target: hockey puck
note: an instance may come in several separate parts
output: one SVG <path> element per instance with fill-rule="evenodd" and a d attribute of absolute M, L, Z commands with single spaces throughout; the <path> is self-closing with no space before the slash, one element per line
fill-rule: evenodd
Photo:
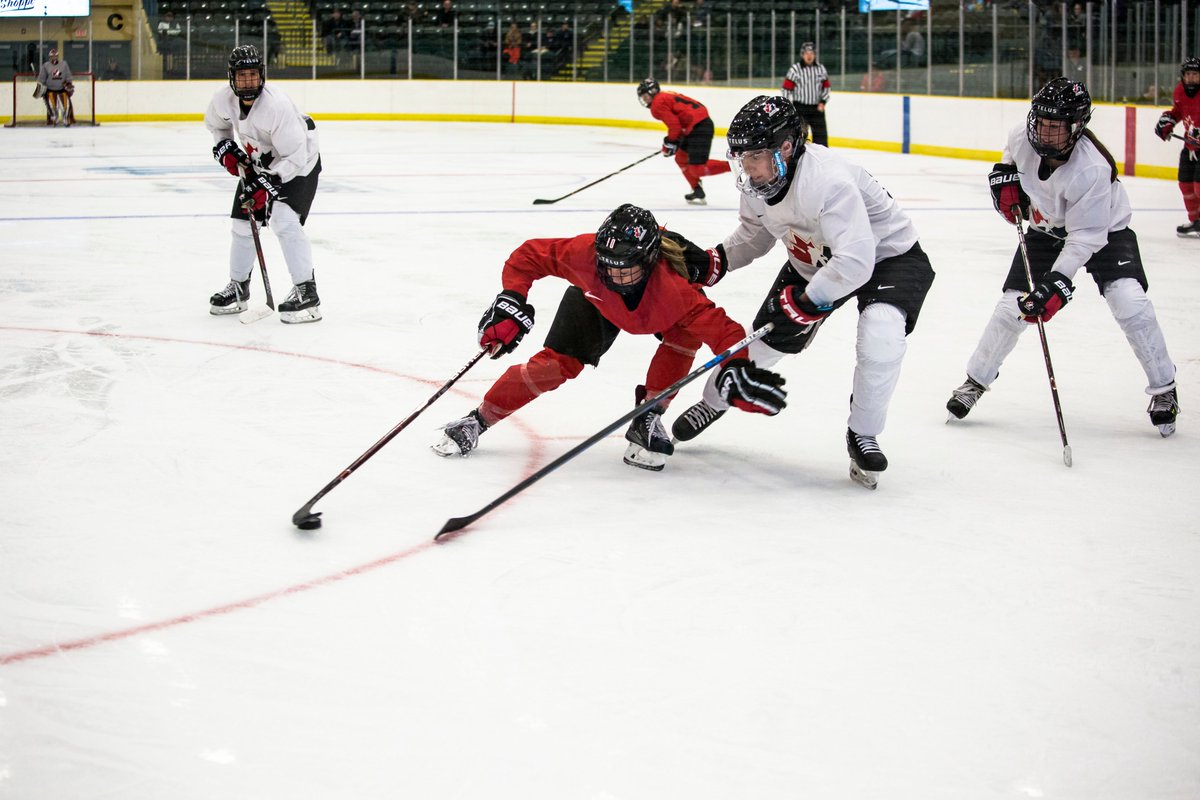
<path fill-rule="evenodd" d="M 322 522 L 318 514 L 311 514 L 294 523 L 295 525 L 302 530 L 312 530 L 320 528 L 322 526 Z"/>

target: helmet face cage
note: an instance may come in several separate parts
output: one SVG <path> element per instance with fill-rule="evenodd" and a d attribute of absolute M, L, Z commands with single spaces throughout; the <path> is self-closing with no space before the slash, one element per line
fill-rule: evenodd
<path fill-rule="evenodd" d="M 53 63 L 57 63 L 59 59 L 59 52 L 57 48 L 51 48 L 48 52 L 48 56 L 49 60 Z"/>
<path fill-rule="evenodd" d="M 657 223 L 651 212 L 630 204 L 625 204 L 614 210 L 604 221 L 596 233 L 595 244 L 597 273 L 604 285 L 618 294 L 636 294 L 648 280 L 652 269 L 657 262 L 660 254 L 661 236 Z"/>
<path fill-rule="evenodd" d="M 1200 78 L 1200 58 L 1192 57 L 1187 59 L 1182 63 L 1180 71 L 1180 77 L 1185 93 L 1189 98 L 1195 97 L 1200 90 L 1200 81 L 1189 83 L 1186 80 L 1187 73 L 1192 72 L 1196 73 Z"/>
<path fill-rule="evenodd" d="M 260 95 L 266 80 L 266 66 L 257 49 L 249 44 L 234 48 L 230 56 L 228 64 L 228 71 L 229 83 L 233 91 L 240 99 L 249 101 L 255 99 Z M 237 72 L 248 69 L 256 69 L 259 74 L 259 85 L 253 89 L 239 89 L 237 85 Z"/>
<path fill-rule="evenodd" d="M 794 150 L 800 147 L 802 126 L 793 104 L 783 97 L 759 96 L 745 105 L 730 124 L 727 136 L 729 147 L 727 155 L 735 174 L 737 188 L 747 195 L 765 200 L 775 197 L 788 183 L 788 161 L 781 152 L 783 143 L 790 141 Z M 756 181 L 745 169 L 744 158 L 760 159 L 766 156 L 770 158 L 770 174 L 764 179 L 760 174 Z"/>
<path fill-rule="evenodd" d="M 1092 114 L 1090 96 L 1085 86 L 1080 82 L 1060 77 L 1049 81 L 1034 97 L 1027 118 L 1027 139 L 1035 151 L 1042 157 L 1058 160 L 1065 160 L 1081 137 Z M 1065 133 L 1061 140 L 1056 136 L 1054 142 L 1044 135 L 1039 124 L 1040 120 L 1059 120 L 1065 122 Z"/>
<path fill-rule="evenodd" d="M 653 99 L 660 91 L 660 86 L 656 80 L 648 78 L 641 82 L 637 88 L 637 93 L 639 100 L 643 106 L 649 107 Z"/>

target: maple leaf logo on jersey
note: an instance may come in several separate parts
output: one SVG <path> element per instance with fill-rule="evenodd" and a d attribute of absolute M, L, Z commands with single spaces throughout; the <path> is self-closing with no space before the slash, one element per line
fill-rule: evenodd
<path fill-rule="evenodd" d="M 791 256 L 799 262 L 812 266 L 817 265 L 823 254 L 823 248 L 816 246 L 814 242 L 805 239 L 793 232 L 789 232 L 789 240 L 786 246 Z"/>

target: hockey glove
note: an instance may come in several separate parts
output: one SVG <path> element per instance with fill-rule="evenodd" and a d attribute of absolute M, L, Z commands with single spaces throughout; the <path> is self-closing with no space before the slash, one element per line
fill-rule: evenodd
<path fill-rule="evenodd" d="M 1165 141 L 1169 141 L 1175 125 L 1177 121 L 1169 112 L 1164 112 L 1160 117 L 1155 127 L 1155 134 Z"/>
<path fill-rule="evenodd" d="M 254 173 L 247 176 L 238 197 L 238 204 L 248 211 L 257 211 L 264 208 L 270 200 L 277 199 L 279 195 L 278 190 L 266 175 Z"/>
<path fill-rule="evenodd" d="M 1018 209 L 1022 219 L 1029 219 L 1030 198 L 1021 187 L 1018 172 L 1015 165 L 998 163 L 994 167 L 989 176 L 989 183 L 995 208 L 1011 224 L 1017 224 L 1017 217 L 1014 208 Z"/>
<path fill-rule="evenodd" d="M 778 414 L 786 405 L 787 391 L 781 387 L 786 382 L 782 376 L 767 370 L 756 367 L 750 360 L 743 358 L 728 361 L 717 375 L 716 386 L 720 397 L 726 402 L 744 411 L 772 415 Z"/>
<path fill-rule="evenodd" d="M 72 97 L 75 92 L 75 87 L 73 82 L 64 82 L 64 89 L 69 97 Z"/>
<path fill-rule="evenodd" d="M 513 351 L 526 333 L 532 329 L 534 322 L 534 308 L 526 302 L 526 298 L 516 291 L 504 290 L 498 294 L 492 305 L 483 315 L 478 325 L 478 340 L 481 347 L 490 348 L 492 360 Z"/>
<path fill-rule="evenodd" d="M 663 156 L 668 157 L 673 156 L 678 150 L 681 143 L 677 140 L 672 140 L 668 138 L 664 138 L 662 149 Z"/>
<path fill-rule="evenodd" d="M 231 139 L 223 139 L 213 147 L 213 155 L 216 161 L 221 164 L 234 178 L 239 176 L 239 165 L 248 168 L 252 165 L 247 154 Z"/>
<path fill-rule="evenodd" d="M 820 322 L 832 312 L 832 306 L 828 305 L 818 306 L 808 299 L 801 288 L 796 286 L 787 286 L 779 295 L 769 298 L 766 307 L 768 321 L 774 323 L 776 327 L 809 326 Z"/>
<path fill-rule="evenodd" d="M 1196 127 L 1192 127 L 1186 134 L 1184 138 L 1184 143 L 1186 148 L 1193 153 L 1200 150 L 1200 128 Z"/>
<path fill-rule="evenodd" d="M 683 256 L 689 281 L 694 284 L 700 284 L 706 287 L 712 287 L 724 276 L 727 270 L 724 246 L 719 244 L 714 248 L 707 250 L 702 249 L 681 235 L 671 231 L 663 231 L 662 235 L 683 247 Z"/>
<path fill-rule="evenodd" d="M 1051 271 L 1035 287 L 1032 292 L 1024 296 L 1017 302 L 1026 322 L 1033 324 L 1040 318 L 1044 322 L 1048 321 L 1071 300 L 1074 288 L 1070 279 L 1059 273 Z"/>

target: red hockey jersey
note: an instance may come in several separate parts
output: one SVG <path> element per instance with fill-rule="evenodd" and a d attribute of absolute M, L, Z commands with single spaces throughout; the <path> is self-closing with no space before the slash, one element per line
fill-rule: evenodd
<path fill-rule="evenodd" d="M 1200 93 L 1190 99 L 1185 92 L 1181 82 L 1175 88 L 1173 96 L 1173 105 L 1168 113 L 1179 123 L 1186 129 L 1178 132 L 1183 135 L 1193 127 L 1200 127 Z"/>
<path fill-rule="evenodd" d="M 696 124 L 709 117 L 706 107 L 697 101 L 678 93 L 664 91 L 660 91 L 654 97 L 649 108 L 652 116 L 666 124 L 668 129 L 667 138 L 671 140 L 677 140 L 689 134 Z"/>

